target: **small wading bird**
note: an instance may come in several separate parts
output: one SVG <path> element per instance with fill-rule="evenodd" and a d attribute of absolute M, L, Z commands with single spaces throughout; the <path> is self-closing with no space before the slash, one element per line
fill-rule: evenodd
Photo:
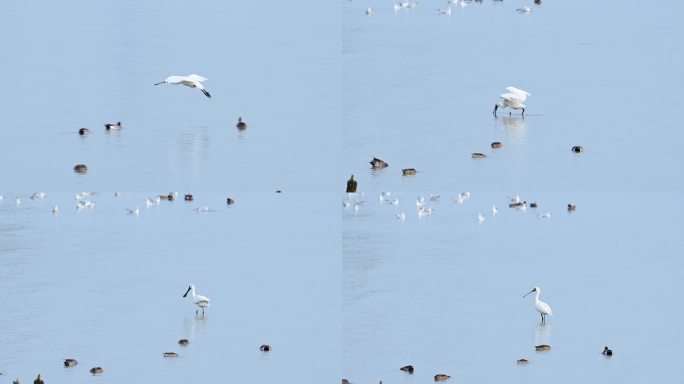
<path fill-rule="evenodd" d="M 552 310 L 548 304 L 538 299 L 540 295 L 541 290 L 539 287 L 535 287 L 529 292 L 523 296 L 523 298 L 531 293 L 536 292 L 535 299 L 535 308 L 540 314 L 542 319 L 542 323 L 546 322 L 545 321 L 545 315 L 549 315 L 553 316 Z"/>
<path fill-rule="evenodd" d="M 164 81 L 154 84 L 156 85 L 165 84 L 169 84 L 176 85 L 181 84 L 193 88 L 199 88 L 203 92 L 206 97 L 210 98 L 211 96 L 209 92 L 203 88 L 202 82 L 208 80 L 208 79 L 196 74 L 191 74 L 187 76 L 171 76 L 167 77 Z"/>
<path fill-rule="evenodd" d="M 501 95 L 502 101 L 496 104 L 493 111 L 495 117 L 498 108 L 521 109 L 524 116 L 526 106 L 522 103 L 526 100 L 527 96 L 531 96 L 531 94 L 523 90 L 510 86 L 504 89 L 508 92 Z"/>
<path fill-rule="evenodd" d="M 210 299 L 204 296 L 200 295 L 196 295 L 195 288 L 194 284 L 190 284 L 186 292 L 183 296 L 183 297 L 187 297 L 188 293 L 191 292 L 194 303 L 203 310 L 203 316 L 205 308 L 209 306 Z M 198 310 L 196 310 L 196 315 L 198 315 Z"/>

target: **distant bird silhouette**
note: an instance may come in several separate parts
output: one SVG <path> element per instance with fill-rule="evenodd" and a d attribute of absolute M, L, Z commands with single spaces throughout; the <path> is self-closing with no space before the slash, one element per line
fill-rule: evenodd
<path fill-rule="evenodd" d="M 606 346 L 605 346 L 603 351 L 602 352 L 603 355 L 609 357 L 613 355 L 613 351 Z"/>
<path fill-rule="evenodd" d="M 347 182 L 347 186 L 346 191 L 348 193 L 355 193 L 357 190 L 357 182 L 358 181 L 354 180 L 354 175 L 352 174 L 350 178 Z"/>
<path fill-rule="evenodd" d="M 94 375 L 98 374 L 102 374 L 104 370 L 100 367 L 92 367 L 89 372 Z"/>
<path fill-rule="evenodd" d="M 410 374 L 413 374 L 414 372 L 414 367 L 411 365 L 407 365 L 399 369 Z"/>
<path fill-rule="evenodd" d="M 237 122 L 236 126 L 239 130 L 243 130 L 247 128 L 247 124 L 244 122 L 243 122 L 241 117 L 239 117 L 238 124 Z"/>
<path fill-rule="evenodd" d="M 374 157 L 369 163 L 373 166 L 371 167 L 377 169 L 388 167 L 390 165 L 389 164 L 382 160 Z"/>
<path fill-rule="evenodd" d="M 122 126 L 121 122 L 116 122 L 118 123 L 114 124 L 109 123 L 105 124 L 105 126 L 106 130 L 117 130 L 122 128 Z"/>
<path fill-rule="evenodd" d="M 71 358 L 64 360 L 64 366 L 67 367 L 72 367 L 77 365 L 78 363 L 78 361 L 74 359 L 69 359 Z"/>

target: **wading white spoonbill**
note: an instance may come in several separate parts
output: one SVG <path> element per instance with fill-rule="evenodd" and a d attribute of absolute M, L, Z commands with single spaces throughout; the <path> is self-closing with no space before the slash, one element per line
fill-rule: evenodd
<path fill-rule="evenodd" d="M 208 79 L 196 74 L 191 74 L 187 76 L 171 76 L 167 77 L 164 81 L 154 84 L 156 85 L 165 84 L 169 84 L 176 85 L 181 84 L 193 88 L 199 88 L 203 92 L 205 96 L 209 98 L 211 97 L 210 93 L 206 90 L 202 84 L 202 82 L 208 80 Z"/>
<path fill-rule="evenodd" d="M 503 99 L 503 100 L 495 105 L 493 113 L 495 117 L 498 108 L 521 109 L 524 116 L 526 106 L 522 103 L 526 100 L 527 96 L 531 96 L 531 94 L 525 91 L 512 86 L 510 86 L 504 89 L 508 92 L 499 96 Z"/>
<path fill-rule="evenodd" d="M 203 316 L 205 308 L 209 306 L 210 299 L 204 296 L 200 295 L 196 295 L 195 288 L 194 284 L 190 284 L 186 293 L 182 296 L 185 297 L 187 296 L 189 292 L 191 292 L 193 300 L 196 305 L 203 310 Z M 198 310 L 196 310 L 196 315 L 198 314 Z"/>
<path fill-rule="evenodd" d="M 549 315 L 553 316 L 552 310 L 548 304 L 538 299 L 542 290 L 538 287 L 534 287 L 530 292 L 523 296 L 523 298 L 531 293 L 536 292 L 535 297 L 535 308 L 540 314 L 542 319 L 542 323 L 546 322 L 545 321 L 545 315 Z"/>

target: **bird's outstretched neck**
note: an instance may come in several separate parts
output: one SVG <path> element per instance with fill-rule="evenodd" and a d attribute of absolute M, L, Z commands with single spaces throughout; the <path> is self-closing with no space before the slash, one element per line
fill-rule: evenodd
<path fill-rule="evenodd" d="M 157 86 L 156 85 L 164 84 L 166 82 L 164 81 L 160 82 L 157 83 L 153 85 Z"/>
<path fill-rule="evenodd" d="M 211 94 L 207 91 L 204 89 L 200 90 L 203 92 L 206 97 L 211 98 Z"/>

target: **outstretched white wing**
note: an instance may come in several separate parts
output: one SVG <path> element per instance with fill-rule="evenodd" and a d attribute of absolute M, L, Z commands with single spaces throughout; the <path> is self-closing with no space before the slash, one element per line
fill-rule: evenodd
<path fill-rule="evenodd" d="M 531 96 L 531 94 L 525 91 L 512 86 L 510 86 L 504 89 L 510 94 L 516 95 L 517 99 L 522 102 L 526 101 L 527 96 Z"/>
<path fill-rule="evenodd" d="M 187 79 L 192 81 L 201 82 L 208 80 L 208 79 L 202 76 L 195 74 L 191 74 L 185 77 Z"/>

